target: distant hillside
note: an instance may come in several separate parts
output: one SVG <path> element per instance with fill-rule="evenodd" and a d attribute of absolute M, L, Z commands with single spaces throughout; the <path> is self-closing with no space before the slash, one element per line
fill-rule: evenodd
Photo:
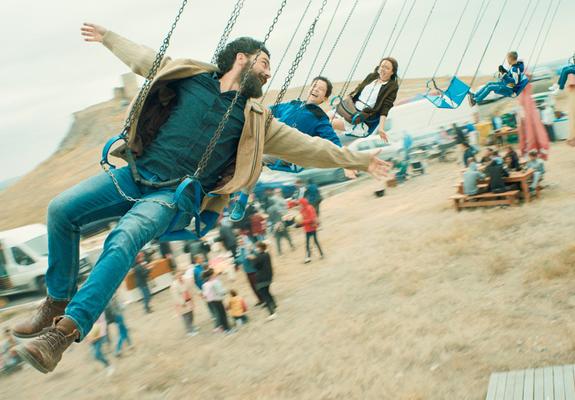
<path fill-rule="evenodd" d="M 44 222 L 47 205 L 54 196 L 84 179 L 100 172 L 99 159 L 102 146 L 108 138 L 118 133 L 122 126 L 127 105 L 134 92 L 133 81 L 124 77 L 125 87 L 114 89 L 114 99 L 91 106 L 74 114 L 73 123 L 68 133 L 56 152 L 32 171 L 4 190 L 0 191 L 0 229 L 7 229 L 29 223 Z M 424 91 L 426 79 L 412 79 L 404 81 L 401 87 L 398 100 L 408 98 Z M 292 88 L 286 94 L 285 101 L 296 98 L 301 88 Z M 342 82 L 334 85 L 334 95 L 342 88 Z M 270 91 L 268 99 L 274 100 L 277 92 Z M 442 85 L 447 84 L 447 78 L 437 80 Z M 349 86 L 355 88 L 356 81 Z"/>

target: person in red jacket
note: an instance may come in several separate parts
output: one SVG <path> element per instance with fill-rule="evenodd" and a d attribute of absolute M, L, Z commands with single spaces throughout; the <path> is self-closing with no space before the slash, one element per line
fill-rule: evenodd
<path fill-rule="evenodd" d="M 301 224 L 306 234 L 306 256 L 304 260 L 305 263 L 309 263 L 311 260 L 311 254 L 310 239 L 313 238 L 316 246 L 318 249 L 322 259 L 324 255 L 318 240 L 317 235 L 317 229 L 319 224 L 317 214 L 313 206 L 309 203 L 307 199 L 303 198 L 299 199 L 300 211 L 302 218 Z"/>
<path fill-rule="evenodd" d="M 264 217 L 260 212 L 256 212 L 250 217 L 251 227 L 251 238 L 254 243 L 265 240 L 266 228 L 266 221 Z"/>

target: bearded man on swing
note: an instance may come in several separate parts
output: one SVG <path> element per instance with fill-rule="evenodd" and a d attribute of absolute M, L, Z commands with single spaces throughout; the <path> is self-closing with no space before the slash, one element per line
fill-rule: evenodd
<path fill-rule="evenodd" d="M 213 152 L 199 180 L 206 194 L 201 200 L 201 220 L 209 226 L 213 225 L 219 214 L 229 201 L 229 195 L 254 184 L 262 171 L 262 158 L 264 153 L 303 167 L 333 168 L 338 167 L 367 171 L 379 179 L 387 174 L 388 165 L 374 154 L 352 152 L 323 139 L 306 135 L 275 120 L 266 127 L 269 110 L 253 100 L 262 96 L 262 87 L 270 77 L 270 53 L 259 41 L 245 36 L 229 43 L 217 56 L 217 65 L 192 60 L 164 58 L 141 110 L 137 113 L 128 133 L 127 144 L 135 158 L 135 168 L 142 177 L 151 182 L 164 182 L 193 173 L 219 123 L 241 87 L 241 92 Z M 12 328 L 16 337 L 36 339 L 17 348 L 18 354 L 40 372 L 47 373 L 53 371 L 65 351 L 74 341 L 79 342 L 86 336 L 127 274 L 139 250 L 148 242 L 166 232 L 179 208 L 187 212 L 175 225 L 175 230 L 188 226 L 195 195 L 191 191 L 182 196 L 176 208 L 164 206 L 173 199 L 175 188 L 152 188 L 136 182 L 129 167 L 112 170 L 119 186 L 127 196 L 144 201 L 131 202 L 119 193 L 111 177 L 103 173 L 86 180 L 60 194 L 49 203 L 47 215 L 49 254 L 49 266 L 46 276 L 47 296 L 33 316 Z M 86 41 L 101 43 L 136 73 L 145 77 L 152 66 L 157 53 L 98 25 L 84 24 L 81 30 Z M 80 232 L 82 225 L 113 216 L 120 217 L 119 223 L 106 239 L 102 253 L 86 282 L 79 290 L 77 286 Z"/>

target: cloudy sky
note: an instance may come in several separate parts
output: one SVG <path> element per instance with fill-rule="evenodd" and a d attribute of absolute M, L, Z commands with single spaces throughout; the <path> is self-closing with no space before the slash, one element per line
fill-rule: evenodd
<path fill-rule="evenodd" d="M 116 1 L 57 0 L 27 3 L 16 0 L 2 0 L 2 12 L 0 16 L 0 45 L 3 60 L 0 69 L 0 180 L 25 174 L 54 152 L 70 126 L 72 113 L 111 97 L 112 88 L 120 84 L 120 74 L 127 72 L 126 67 L 100 45 L 83 42 L 79 33 L 83 21 L 95 22 L 152 48 L 158 48 L 180 4 L 179 0 L 148 1 L 144 0 L 128 0 Z M 572 17 L 575 13 L 575 0 L 563 0 L 546 42 L 541 46 L 546 29 L 546 24 L 537 44 L 536 39 L 544 22 L 548 22 L 559 0 L 507 0 L 507 5 L 481 67 L 481 73 L 493 73 L 510 46 L 515 31 L 520 30 L 514 45 L 525 59 L 542 49 L 539 63 L 568 58 L 575 49 L 567 42 L 568 32 L 572 32 Z M 190 0 L 167 53 L 209 61 L 236 0 Z M 407 77 L 427 77 L 433 73 L 467 0 L 438 0 L 431 20 L 407 73 Z M 345 80 L 350 71 L 352 63 L 382 0 L 360 0 L 356 10 L 324 73 L 334 81 Z M 301 85 L 317 51 L 321 65 L 352 5 L 352 0 L 342 0 L 325 46 L 320 50 L 318 45 L 339 0 L 328 0 L 324 14 L 318 24 L 316 33 L 292 85 Z M 384 10 L 354 78 L 362 77 L 377 64 L 405 0 L 387 0 Z M 245 5 L 231 36 L 263 37 L 281 0 L 245 0 Z M 268 43 L 272 56 L 272 70 L 281 57 L 309 0 L 288 0 L 287 5 Z M 424 23 L 435 0 L 417 0 L 416 6 L 392 55 L 398 59 L 402 76 Z M 462 66 L 462 74 L 473 74 L 505 0 L 485 0 L 489 7 Z M 453 74 L 462 54 L 474 20 L 484 0 L 470 0 L 460 28 L 439 70 L 439 75 Z M 322 0 L 312 0 L 312 4 L 292 47 L 272 86 L 279 87 L 304 33 L 319 9 Z"/>

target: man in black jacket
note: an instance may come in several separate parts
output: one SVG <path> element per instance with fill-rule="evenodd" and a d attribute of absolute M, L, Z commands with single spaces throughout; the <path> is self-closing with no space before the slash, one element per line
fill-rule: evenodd
<path fill-rule="evenodd" d="M 508 171 L 504 167 L 502 163 L 499 158 L 494 158 L 485 169 L 485 173 L 489 178 L 489 191 L 495 193 L 502 193 L 507 191 L 508 189 L 505 183 L 504 178 L 509 176 Z"/>

